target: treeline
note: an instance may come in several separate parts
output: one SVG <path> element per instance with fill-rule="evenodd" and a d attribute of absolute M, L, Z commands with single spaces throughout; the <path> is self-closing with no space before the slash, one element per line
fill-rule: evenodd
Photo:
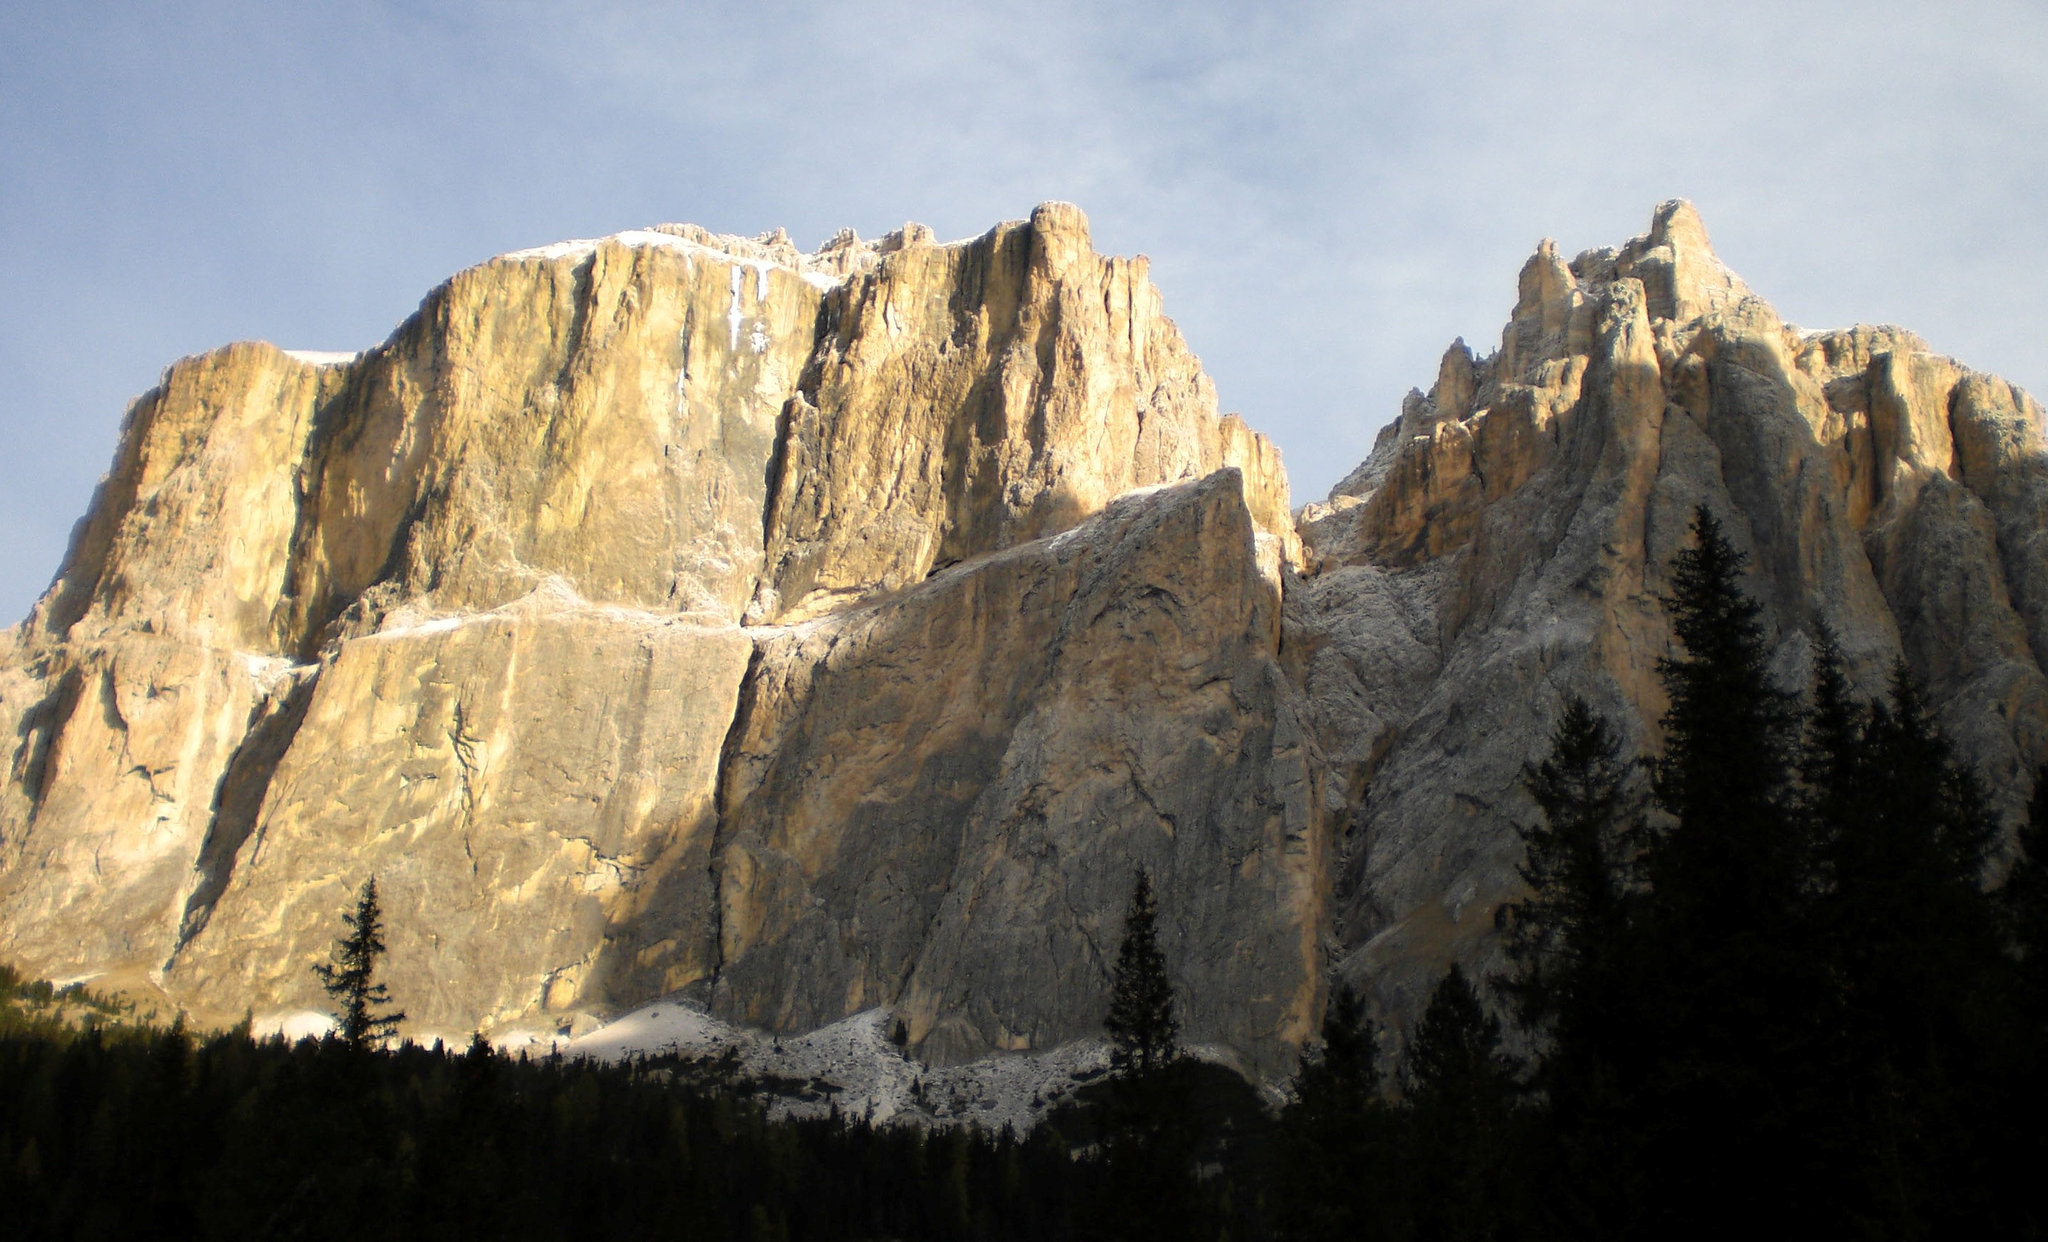
<path fill-rule="evenodd" d="M 778 1121 L 729 1064 L 666 1058 L 622 1065 L 508 1058 L 479 1041 L 465 1052 L 378 1045 L 376 890 L 368 884 L 327 978 L 354 1024 L 343 1036 L 297 1044 L 123 1022 L 87 997 L 0 979 L 0 1209 L 20 1237 L 607 1237 L 757 1239 L 1453 1239 L 2042 1236 L 2047 1212 L 2033 1181 L 2048 1157 L 2048 772 L 2001 886 L 1987 889 L 2003 833 L 1971 768 L 1939 734 L 1903 669 L 1879 703 L 1854 698 L 1833 641 L 1822 635 L 1806 696 L 1775 689 L 1757 607 L 1740 591 L 1741 560 L 1703 510 L 1667 601 L 1682 654 L 1659 669 L 1670 701 L 1661 756 L 1639 760 L 1583 701 L 1566 705 L 1545 758 L 1527 770 L 1526 897 L 1500 913 L 1509 969 L 1481 980 L 1452 969 L 1409 1032 L 1395 1073 L 1357 996 L 1339 988 L 1283 1108 L 1272 1109 L 1247 1082 L 1183 1054 L 1148 881 L 1138 875 L 1115 973 L 1112 1067 L 1026 1136 L 869 1125 L 854 1117 Z"/>
<path fill-rule="evenodd" d="M 183 1030 L 126 1026 L 0 1036 L 0 1217 L 6 1236 L 25 1238 L 683 1238 L 771 1240 L 815 1238 L 1052 1239 L 1074 1237 L 1077 1198 L 1094 1190 L 1055 1142 L 828 1119 L 774 1121 L 742 1084 L 720 1083 L 707 1067 L 679 1061 L 612 1065 L 569 1059 L 512 1059 L 480 1042 L 464 1053 L 436 1048 L 356 1049 L 337 1036 L 294 1044 L 232 1032 L 198 1039 Z"/>

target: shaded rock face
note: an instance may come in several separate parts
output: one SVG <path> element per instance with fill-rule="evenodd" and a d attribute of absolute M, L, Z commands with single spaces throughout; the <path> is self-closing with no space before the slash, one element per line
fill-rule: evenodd
<path fill-rule="evenodd" d="M 153 988 L 208 1020 L 325 1008 L 312 977 L 361 878 L 377 874 L 391 926 L 387 977 L 418 1033 L 573 1031 L 677 994 L 772 1033 L 808 1032 L 880 1005 L 926 1062 L 953 1063 L 1097 1035 L 1133 871 L 1152 871 L 1187 1036 L 1263 1076 L 1286 1074 L 1335 974 L 1362 985 L 1396 1024 L 1414 1013 L 1447 960 L 1495 964 L 1494 910 L 1517 894 L 1522 765 L 1540 754 L 1564 696 L 1585 694 L 1641 749 L 1657 747 L 1668 566 L 1703 503 L 1747 552 L 1787 686 L 1803 683 L 1817 626 L 1835 632 L 1865 693 L 1903 656 L 2005 810 L 2016 811 L 2048 746 L 2048 457 L 2037 403 L 1894 329 L 1794 330 L 1720 265 L 1689 206 L 1667 203 L 1643 238 L 1567 261 L 1547 242 L 1526 265 L 1499 349 L 1481 357 L 1460 342 L 1332 497 L 1292 518 L 1277 454 L 1216 401 L 1137 261 L 1095 255 L 1081 213 L 1061 203 L 953 246 L 914 226 L 870 244 L 845 233 L 815 253 L 678 225 L 507 255 L 454 277 L 378 349 L 338 358 L 242 344 L 178 363 L 131 411 L 116 459 L 51 591 L 3 642 L 0 705 L 14 748 L 0 796 L 0 937 L 29 971 Z"/>
<path fill-rule="evenodd" d="M 1314 1015 L 1323 826 L 1297 695 L 1278 667 L 1281 563 L 1300 551 L 1275 450 L 1227 417 L 1136 262 L 1094 255 L 1079 210 L 1051 203 L 974 241 L 941 246 L 916 225 L 871 244 L 843 234 L 818 252 L 676 226 L 506 255 L 455 277 L 379 348 L 351 357 L 296 355 L 251 343 L 180 362 L 130 412 L 117 457 L 51 591 L 7 638 L 0 701 L 16 742 L 0 806 L 0 925 L 11 957 L 35 972 L 152 986 L 207 1018 L 324 1007 L 311 975 L 361 877 L 377 873 L 392 928 L 387 977 L 420 1030 L 576 1028 L 677 991 L 776 1030 L 810 1029 L 879 1003 L 897 1008 L 927 1056 L 955 1059 L 1093 1034 L 1132 869 L 1209 878 L 1175 913 L 1194 981 L 1257 1004 L 1196 1003 L 1189 1030 L 1271 1070 Z"/>
<path fill-rule="evenodd" d="M 1279 574 L 1258 564 L 1256 531 L 1234 470 L 1120 502 L 1079 528 L 961 566 L 890 602 L 764 634 L 732 745 L 721 820 L 718 1008 L 754 1025 L 808 1030 L 875 1003 L 893 1005 L 911 1040 L 939 1060 L 1044 1046 L 1099 1029 L 1135 863 L 1151 870 L 1162 892 L 1162 941 L 1178 965 L 1189 1032 L 1247 1053 L 1268 1072 L 1284 1067 L 1279 1049 L 1306 1036 L 1316 997 L 1324 838 L 1301 702 L 1277 665 Z"/>
<path fill-rule="evenodd" d="M 1780 645 L 1777 673 L 1788 688 L 1804 689 L 1816 627 L 1835 632 L 1862 693 L 1878 694 L 1900 655 L 1925 683 L 1941 724 L 1982 773 L 2004 811 L 2016 814 L 2048 749 L 2048 471 L 2040 405 L 2009 385 L 1932 354 L 1916 337 L 1891 327 L 1815 333 L 1790 327 L 1716 261 L 1693 209 L 1676 202 L 1660 207 L 1647 236 L 1565 262 L 1547 242 L 1522 270 L 1518 303 L 1497 351 L 1485 359 L 1454 343 L 1429 394 L 1413 393 L 1366 463 L 1301 517 L 1311 571 L 1288 592 L 1289 665 L 1305 691 L 1329 765 L 1325 798 L 1348 806 L 1334 885 L 1342 973 L 1372 988 L 1388 1012 L 1410 1013 L 1447 959 L 1490 962 L 1494 908 L 1517 893 L 1515 824 L 1531 813 L 1517 786 L 1521 765 L 1540 755 L 1564 696 L 1578 692 L 1607 713 L 1639 749 L 1655 750 L 1665 701 L 1654 668 L 1672 650 L 1661 598 L 1697 505 L 1710 507 L 1751 560 L 1749 585 Z"/>

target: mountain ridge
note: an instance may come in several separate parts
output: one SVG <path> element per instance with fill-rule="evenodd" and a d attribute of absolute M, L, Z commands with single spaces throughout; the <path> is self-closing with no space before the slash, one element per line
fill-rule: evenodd
<path fill-rule="evenodd" d="M 2010 810 L 2048 746 L 2048 466 L 2039 404 L 1889 328 L 1797 333 L 1719 262 L 1692 208 L 1673 201 L 1630 243 L 1565 259 L 1546 241 L 1524 267 L 1501 346 L 1482 358 L 1457 341 L 1358 469 L 1296 518 L 1277 449 L 1227 414 L 1137 261 L 1096 256 L 1081 211 L 1064 203 L 947 246 L 914 225 L 873 243 L 843 233 L 817 252 L 678 225 L 509 253 L 451 277 L 382 345 L 355 355 L 298 356 L 255 342 L 180 361 L 131 410 L 116 458 L 50 592 L 7 638 L 0 702 L 19 739 L 0 805 L 0 929 L 32 970 L 148 980 L 195 1013 L 296 1012 L 356 873 L 376 869 L 391 913 L 393 989 L 436 1030 L 560 1025 L 575 1034 L 672 995 L 744 1024 L 795 1034 L 883 1004 L 931 1064 L 1060 1045 L 1095 1033 L 1130 868 L 1153 871 L 1190 1035 L 1275 1078 L 1316 1024 L 1332 978 L 1358 983 L 1386 1016 L 1410 1015 L 1446 960 L 1493 961 L 1492 909 L 1516 893 L 1518 778 L 1566 693 L 1590 697 L 1639 748 L 1655 746 L 1665 568 L 1697 503 L 1728 515 L 1796 687 L 1816 620 L 1836 632 L 1862 685 L 1902 655 Z"/>

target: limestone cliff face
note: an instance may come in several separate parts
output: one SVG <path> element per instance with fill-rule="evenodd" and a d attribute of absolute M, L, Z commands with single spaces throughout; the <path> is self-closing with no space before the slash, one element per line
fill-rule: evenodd
<path fill-rule="evenodd" d="M 925 1055 L 946 1062 L 994 1049 L 1044 1048 L 1099 1029 L 1134 863 L 1158 878 L 1165 950 L 1177 964 L 1190 1035 L 1238 1049 L 1269 1073 L 1285 1067 L 1284 1047 L 1308 1034 L 1319 981 L 1325 841 L 1301 699 L 1278 667 L 1279 566 L 1259 563 L 1257 534 L 1234 469 L 1189 484 L 1121 499 L 1080 527 L 948 570 L 894 601 L 764 633 L 735 732 L 721 816 L 718 1007 L 758 1026 L 809 1029 L 876 1002 L 891 1005 Z"/>
<path fill-rule="evenodd" d="M 1567 261 L 1546 243 L 1527 264 L 1500 348 L 1483 357 L 1456 343 L 1362 466 L 1295 524 L 1273 447 L 1227 416 L 1136 261 L 1096 256 L 1078 210 L 1052 203 L 969 242 L 940 246 L 915 225 L 874 243 L 843 234 L 816 253 L 677 225 L 507 255 L 455 276 L 385 343 L 358 356 L 295 355 L 252 343 L 181 361 L 131 411 L 114 464 L 54 586 L 0 651 L 0 715 L 14 744 L 0 799 L 0 952 L 36 973 L 152 988 L 208 1020 L 324 1007 L 311 975 L 360 879 L 377 874 L 391 924 L 388 978 L 420 1032 L 575 1030 L 679 993 L 738 1023 L 797 1033 L 882 1005 L 919 1057 L 942 1064 L 1096 1035 L 1133 870 L 1152 871 L 1187 1034 L 1259 1074 L 1283 1075 L 1337 973 L 1404 1018 L 1448 959 L 1488 964 L 1496 906 L 1515 895 L 1522 765 L 1539 754 L 1565 694 L 1587 695 L 1641 748 L 1656 747 L 1667 566 L 1705 503 L 1749 554 L 1786 685 L 1803 682 L 1817 625 L 1833 629 L 1867 692 L 1902 655 L 2007 811 L 2020 806 L 2048 746 L 2048 458 L 2038 404 L 1889 327 L 1812 334 L 1788 326 L 1716 260 L 1690 207 L 1667 203 L 1643 238 Z"/>
<path fill-rule="evenodd" d="M 1212 386 L 1161 309 L 1143 260 L 1105 259 L 1093 253 L 1081 213 L 1067 204 L 1046 204 L 1025 228 L 1000 228 L 963 247 L 911 245 L 884 259 L 870 276 L 833 293 L 812 368 L 790 410 L 790 430 L 769 513 L 769 572 L 754 614 L 762 620 L 799 619 L 844 600 L 917 582 L 935 567 L 1064 529 L 1132 487 L 1200 477 L 1228 464 L 1241 468 L 1249 504 L 1263 528 L 1294 552 L 1295 538 L 1277 454 L 1233 415 L 1219 420 Z"/>
<path fill-rule="evenodd" d="M 391 918 L 390 982 L 422 1030 L 578 1027 L 678 990 L 780 1031 L 815 1026 L 880 1003 L 897 1008 L 930 1056 L 954 1059 L 1093 1033 L 1115 924 L 1135 865 L 1205 880 L 1174 913 L 1195 974 L 1257 1004 L 1208 1007 L 1189 1025 L 1268 1069 L 1313 1018 L 1322 903 L 1321 826 L 1297 696 L 1277 666 L 1282 562 L 1300 554 L 1276 452 L 1227 418 L 1136 262 L 1095 256 L 1079 211 L 1053 203 L 971 242 L 939 246 L 917 226 L 870 244 L 844 233 L 817 253 L 674 226 L 507 255 L 455 276 L 383 345 L 357 356 L 305 356 L 251 343 L 178 363 L 131 412 L 117 458 L 51 592 L 9 637 L 0 700 L 17 740 L 0 807 L 0 927 L 10 956 L 35 972 L 148 984 L 207 1017 L 321 1006 L 310 976 L 356 883 L 375 871 Z M 1027 906 L 984 898 L 1021 867 L 1054 881 Z"/>
<path fill-rule="evenodd" d="M 1344 973 L 1371 985 L 1389 1011 L 1405 1012 L 1448 957 L 1487 958 L 1495 906 L 1514 895 L 1520 765 L 1539 754 L 1564 695 L 1582 693 L 1622 725 L 1636 746 L 1654 749 L 1664 702 L 1654 666 L 1672 651 L 1660 598 L 1696 506 L 1708 505 L 1751 558 L 1751 588 L 1781 644 L 1777 671 L 1788 687 L 1803 688 L 1817 625 L 1838 635 L 1864 693 L 1877 693 L 1900 654 L 1926 685 L 1941 722 L 2011 813 L 2022 804 L 2048 747 L 2048 468 L 2040 406 L 2007 383 L 1965 369 L 1896 328 L 1809 333 L 1788 326 L 1717 261 L 1689 205 L 1660 207 L 1646 236 L 1566 262 L 1547 242 L 1522 270 L 1518 303 L 1497 351 L 1483 359 L 1454 343 L 1429 394 L 1413 393 L 1368 460 L 1301 520 L 1313 570 L 1289 591 L 1290 661 L 1306 691 L 1330 765 L 1326 798 L 1351 802 L 1336 885 Z"/>

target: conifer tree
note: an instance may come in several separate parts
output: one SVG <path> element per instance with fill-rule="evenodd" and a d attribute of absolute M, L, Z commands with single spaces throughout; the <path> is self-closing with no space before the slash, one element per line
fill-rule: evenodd
<path fill-rule="evenodd" d="M 1323 1021 L 1318 1047 L 1303 1050 L 1296 1085 L 1296 1101 L 1289 1106 L 1305 1117 L 1342 1124 L 1381 1105 L 1381 1078 L 1377 1062 L 1377 1025 L 1365 1014 L 1363 1001 L 1350 985 L 1339 985 L 1332 995 Z"/>
<path fill-rule="evenodd" d="M 1962 1228 L 1968 1219 L 1954 1214 L 1962 1190 L 1982 1181 L 1973 1084 L 1989 1054 L 1987 1012 L 2004 969 L 1993 902 L 1980 887 L 1985 854 L 1997 828 L 1981 786 L 1931 720 L 1903 663 L 1894 668 L 1890 703 L 1872 706 L 1850 770 L 1855 788 L 1833 798 L 1851 812 L 1823 838 L 1826 883 L 1817 910 L 1823 952 L 1839 1010 L 1840 1045 L 1827 1058 L 1837 1085 L 1833 1100 L 1845 1191 L 1889 1232 L 1910 1236 L 1936 1222 Z"/>
<path fill-rule="evenodd" d="M 1136 875 L 1112 982 L 1112 1000 L 1104 1026 L 1112 1039 L 1111 1071 L 1119 1077 L 1139 1076 L 1170 1067 L 1181 1058 L 1171 987 L 1164 957 L 1157 942 L 1156 903 L 1148 873 L 1141 867 Z"/>
<path fill-rule="evenodd" d="M 1815 637 L 1811 697 L 1799 763 L 1799 776 L 1814 845 L 1824 855 L 1844 831 L 1861 818 L 1869 789 L 1862 776 L 1866 765 L 1864 745 L 1870 721 L 1870 707 L 1855 698 L 1848 683 L 1840 645 L 1831 630 L 1821 625 Z"/>
<path fill-rule="evenodd" d="M 1659 662 L 1668 701 L 1664 754 L 1654 768 L 1653 792 L 1671 822 L 1648 837 L 1641 864 L 1648 884 L 1633 937 L 1636 1041 L 1646 1054 L 1618 1083 L 1660 1219 L 1638 1226 L 1654 1232 L 1721 1228 L 1788 1197 L 1812 1207 L 1811 1087 L 1826 1071 L 1828 978 L 1811 930 L 1816 861 L 1808 821 L 1795 804 L 1799 714 L 1794 699 L 1771 684 L 1761 609 L 1741 588 L 1745 557 L 1730 544 L 1713 514 L 1702 506 L 1694 519 L 1695 545 L 1676 556 L 1668 608 L 1683 655 Z"/>
<path fill-rule="evenodd" d="M 325 991 L 340 1005 L 334 1014 L 340 1036 L 351 1048 L 360 1050 L 392 1036 L 406 1016 L 403 1012 L 381 1008 L 390 1002 L 387 986 L 374 980 L 377 961 L 386 951 L 375 876 L 366 879 L 352 913 L 342 915 L 351 932 L 335 942 L 330 963 L 317 963 L 313 968 Z"/>
<path fill-rule="evenodd" d="M 2048 1026 L 2048 763 L 2037 770 L 2028 819 L 2018 833 L 2019 853 L 2010 870 L 2001 896 L 2009 943 L 2019 965 L 2021 1002 L 2034 1033 Z"/>
<path fill-rule="evenodd" d="M 1512 1163 L 1516 1145 L 1511 1111 L 1517 1088 L 1511 1064 L 1500 1050 L 1500 1024 L 1485 1008 L 1461 969 L 1454 964 L 1434 991 L 1409 1047 L 1407 1069 L 1410 1122 L 1407 1159 L 1412 1168 L 1407 1206 L 1422 1237 L 1483 1238 L 1496 1236 L 1519 1212 Z"/>
<path fill-rule="evenodd" d="M 1931 721 L 1904 663 L 1894 668 L 1890 704 L 1873 708 L 1854 769 L 1853 820 L 1840 825 L 1825 843 L 1827 894 L 1822 909 L 1829 953 L 1848 988 L 1855 1029 L 1863 1035 L 1913 1043 L 1959 1011 L 1960 990 L 1982 983 L 1996 959 L 1995 913 L 1980 885 L 1985 856 L 1997 827 L 1980 784 Z M 1894 1044 L 1887 1056 L 1906 1055 L 1904 1045 Z"/>
<path fill-rule="evenodd" d="M 1618 738 L 1582 697 L 1571 696 L 1553 734 L 1551 754 L 1524 770 L 1524 784 L 1540 811 L 1539 823 L 1519 829 L 1527 851 L 1518 873 L 1530 889 L 1529 897 L 1503 908 L 1501 920 L 1515 971 L 1503 981 L 1525 1029 L 1553 1035 L 1558 1024 L 1571 1029 L 1564 1041 L 1576 1051 L 1610 1000 L 1617 955 L 1626 934 L 1626 903 L 1639 824 L 1622 787 L 1627 769 Z"/>
<path fill-rule="evenodd" d="M 1434 990 L 1409 1048 L 1407 1070 L 1410 1102 L 1419 1107 L 1425 1102 L 1441 1102 L 1456 1114 L 1475 1119 L 1505 1107 L 1514 1092 L 1511 1067 L 1500 1051 L 1500 1022 L 1488 1013 L 1460 966 L 1453 964 Z"/>
<path fill-rule="evenodd" d="M 1684 656 L 1659 660 L 1659 674 L 1668 695 L 1665 753 L 1656 766 L 1655 790 L 1659 803 L 1678 820 L 1676 827 L 1652 842 L 1644 862 L 1662 908 L 1731 928 L 1772 925 L 1797 909 L 1811 860 L 1789 806 L 1800 716 L 1793 698 L 1773 686 L 1768 675 L 1769 651 L 1757 604 L 1742 591 L 1741 574 L 1747 558 L 1730 544 L 1713 514 L 1702 505 L 1694 518 L 1695 545 L 1674 558 L 1672 594 L 1665 602 Z"/>
<path fill-rule="evenodd" d="M 2037 769 L 2027 820 L 2019 827 L 2017 855 L 2000 895 L 2013 981 L 2013 1001 L 2006 1016 L 2005 1053 L 1999 1066 L 1994 1107 L 1984 1111 L 1996 1119 L 1991 1141 L 2004 1157 L 1995 1182 L 2006 1187 L 2031 1186 L 2041 1168 L 2048 1165 L 2048 1135 L 2040 1121 L 2048 1112 L 2048 1009 L 2048 763 Z M 2013 1209 L 2002 1230 L 2010 1237 L 2048 1237 L 2048 1210 L 2034 1194 L 2008 1195 Z"/>
<path fill-rule="evenodd" d="M 1377 1058 L 1377 1027 L 1365 1013 L 1362 999 L 1347 985 L 1340 985 L 1330 999 L 1317 1046 L 1303 1050 L 1293 1098 L 1280 1118 L 1280 1161 L 1276 1170 L 1281 1193 L 1276 1207 L 1282 1229 L 1287 1238 L 1345 1240 L 1398 1236 L 1399 1146 L 1395 1115 L 1382 1094 Z"/>
<path fill-rule="evenodd" d="M 1099 1098 L 1098 1124 L 1106 1170 L 1097 1223 L 1107 1237 L 1134 1239 L 1191 1237 L 1202 1231 L 1197 1224 L 1213 1211 L 1195 1171 L 1201 1146 L 1191 1093 L 1199 1066 L 1183 1057 L 1165 958 L 1158 944 L 1156 902 L 1148 872 L 1141 868 L 1136 873 L 1113 977 L 1111 1003 L 1104 1025 L 1111 1038 L 1111 1076 Z"/>
<path fill-rule="evenodd" d="M 1631 1136 L 1624 1086 L 1642 1082 L 1646 1057 L 1638 1005 L 1644 992 L 1634 974 L 1658 969 L 1638 950 L 1635 925 L 1642 900 L 1636 858 L 1643 832 L 1641 806 L 1625 787 L 1633 764 L 1623 757 L 1620 741 L 1584 700 L 1574 696 L 1565 704 L 1546 759 L 1525 769 L 1524 783 L 1541 816 L 1522 831 L 1527 853 L 1519 872 L 1531 895 L 1502 909 L 1501 922 L 1513 969 L 1500 982 L 1538 1053 L 1529 1084 L 1543 1107 L 1551 1141 L 1544 1145 L 1546 1191 L 1537 1207 L 1563 1237 L 1627 1231 L 1637 1152 Z"/>

